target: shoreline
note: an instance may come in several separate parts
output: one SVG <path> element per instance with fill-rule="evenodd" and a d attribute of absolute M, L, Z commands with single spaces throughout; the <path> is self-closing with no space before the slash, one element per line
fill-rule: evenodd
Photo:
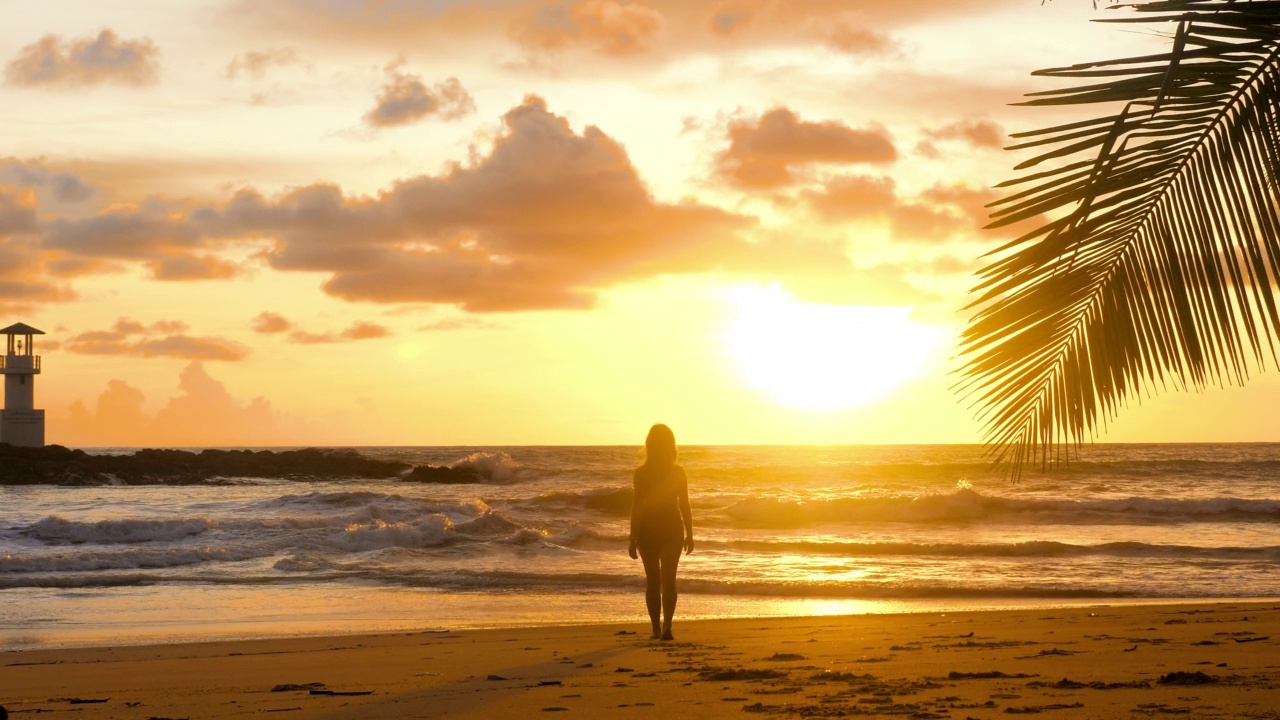
<path fill-rule="evenodd" d="M 543 710 L 597 718 L 621 711 L 640 717 L 742 717 L 743 711 L 775 717 L 876 714 L 945 718 L 991 718 L 1062 710 L 1058 717 L 1125 717 L 1173 713 L 1201 717 L 1273 717 L 1280 704 L 1280 601 L 1221 601 L 1198 603 L 1118 604 L 1047 608 L 677 621 L 675 643 L 650 642 L 646 623 L 605 623 L 476 630 L 444 630 L 149 645 L 17 650 L 0 654 L 0 702 L 10 711 L 118 718 L 179 717 L 226 718 L 259 712 L 288 712 L 290 717 L 524 717 Z"/>
<path fill-rule="evenodd" d="M 61 600 L 73 603 L 58 619 L 54 598 L 28 599 L 22 604 L 40 606 L 42 618 L 12 618 L 0 626 L 0 654 L 39 650 L 67 650 L 197 644 L 211 642 L 250 642 L 308 638 L 335 638 L 415 632 L 513 630 L 646 622 L 642 592 L 600 593 L 529 593 L 517 595 L 404 590 L 400 588 L 361 588 L 359 593 L 323 596 L 299 606 L 297 596 L 253 600 L 261 615 L 245 614 L 247 597 L 237 598 L 242 612 L 235 621 L 186 612 L 156 617 L 143 613 L 128 621 L 120 619 L 132 604 L 150 611 L 155 599 L 120 603 L 101 593 Z M 1280 604 L 1280 597 L 1186 597 L 1176 598 L 1056 597 L 1030 598 L 1008 597 L 886 598 L 716 596 L 682 592 L 678 619 L 683 621 L 760 620 L 805 617 L 838 617 L 1141 606 L 1208 605 L 1235 602 Z M 209 601 L 205 588 L 189 597 L 179 588 L 169 588 L 175 607 Z M 265 612 L 261 607 L 293 602 L 288 620 L 280 610 Z M 0 596 L 29 594 L 29 589 L 0 590 Z M 206 612 L 231 606 L 225 602 L 206 607 Z M 358 615 L 372 606 L 376 615 Z"/>

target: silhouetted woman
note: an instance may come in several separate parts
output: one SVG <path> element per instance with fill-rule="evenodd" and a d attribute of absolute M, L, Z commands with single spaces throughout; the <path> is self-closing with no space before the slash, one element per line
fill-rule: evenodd
<path fill-rule="evenodd" d="M 677 450 L 673 432 L 666 425 L 656 424 L 650 430 L 646 440 L 645 462 L 634 472 L 634 491 L 629 548 L 630 558 L 642 558 L 646 574 L 646 603 L 651 622 L 653 639 L 672 640 L 671 626 L 677 600 L 676 573 L 682 550 L 687 553 L 693 552 L 692 517 L 688 498 L 687 477 L 683 468 L 676 464 Z"/>

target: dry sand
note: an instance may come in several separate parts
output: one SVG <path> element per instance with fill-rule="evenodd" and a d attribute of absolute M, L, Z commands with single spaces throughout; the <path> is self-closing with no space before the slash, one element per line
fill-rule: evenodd
<path fill-rule="evenodd" d="M 1032 713 L 1057 718 L 1280 718 L 1280 603 L 1226 603 L 1209 605 L 1124 606 L 1063 609 L 677 622 L 675 643 L 649 642 L 646 627 L 609 625 L 337 637 L 62 650 L 29 650 L 0 654 L 0 700 L 12 718 L 238 718 L 245 717 L 322 718 L 567 718 L 741 718 L 836 717 L 993 718 Z"/>

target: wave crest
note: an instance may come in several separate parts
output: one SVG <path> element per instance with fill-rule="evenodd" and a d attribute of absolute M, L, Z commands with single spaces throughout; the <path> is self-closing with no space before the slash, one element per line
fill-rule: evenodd
<path fill-rule="evenodd" d="M 48 516 L 20 531 L 23 535 L 48 542 L 59 542 L 97 544 L 138 543 L 156 541 L 171 541 L 201 534 L 218 523 L 202 517 L 159 520 L 129 519 L 114 519 L 91 522 L 83 522 L 68 520 L 58 516 Z"/>
<path fill-rule="evenodd" d="M 341 532 L 330 537 L 327 541 L 330 545 L 349 552 L 359 552 L 393 547 L 414 548 L 436 547 L 445 544 L 455 524 L 444 514 L 433 514 L 413 523 L 398 522 L 392 523 L 380 520 L 350 525 Z"/>
<path fill-rule="evenodd" d="M 507 483 L 519 480 L 523 469 L 509 454 L 503 451 L 494 452 L 474 452 L 463 459 L 452 464 L 451 469 L 470 473 L 485 481 L 495 483 Z"/>
<path fill-rule="evenodd" d="M 1060 525 L 1091 524 L 1150 524 L 1230 521 L 1235 522 L 1273 522 L 1280 519 L 1280 501 L 1232 498 L 1175 499 L 1139 497 L 1081 500 L 1007 497 L 984 495 L 967 487 L 952 492 L 917 496 L 896 495 L 824 499 L 811 501 L 766 497 L 743 498 L 709 514 L 711 518 L 733 525 L 767 528 L 793 528 L 829 523 L 867 523 L 890 522 L 930 524 L 979 522 Z"/>

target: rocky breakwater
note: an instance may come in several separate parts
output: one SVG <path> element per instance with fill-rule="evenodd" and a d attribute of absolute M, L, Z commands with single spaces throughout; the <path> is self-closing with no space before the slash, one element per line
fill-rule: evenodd
<path fill-rule="evenodd" d="M 490 481 L 476 469 L 426 465 L 415 467 L 401 478 L 405 481 L 412 482 L 439 484 L 474 484 Z"/>
<path fill-rule="evenodd" d="M 50 484 L 55 485 L 177 485 L 225 482 L 230 478 L 274 478 L 297 479 L 388 478 L 401 476 L 413 468 L 409 464 L 369 458 L 351 449 L 249 450 L 228 450 L 206 449 L 198 452 L 170 449 L 146 449 L 123 455 L 98 455 L 54 445 L 39 448 L 19 447 L 0 443 L 0 485 Z"/>

